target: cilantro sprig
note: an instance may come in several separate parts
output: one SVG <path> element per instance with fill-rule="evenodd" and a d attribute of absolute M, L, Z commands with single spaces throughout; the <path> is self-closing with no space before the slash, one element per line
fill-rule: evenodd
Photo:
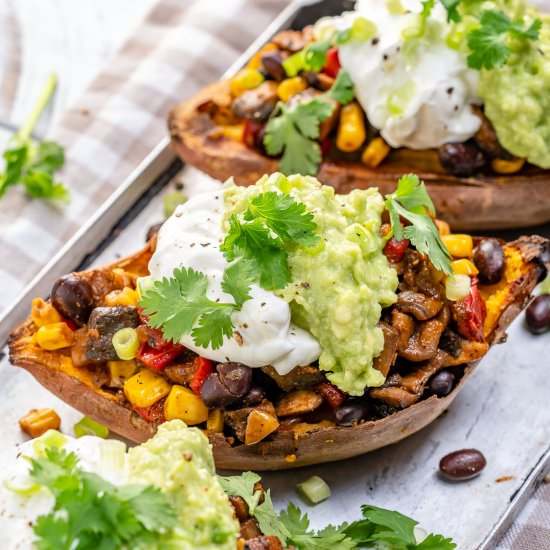
<path fill-rule="evenodd" d="M 55 447 L 46 448 L 44 456 L 31 459 L 30 477 L 37 483 L 47 488 L 56 499 L 52 511 L 38 517 L 33 527 L 37 539 L 34 544 L 38 550 L 67 550 L 75 548 L 82 550 L 113 550 L 124 547 L 140 548 L 153 544 L 160 534 L 176 525 L 177 518 L 175 510 L 164 494 L 154 486 L 130 485 L 115 486 L 93 473 L 86 472 L 79 468 L 77 455 Z"/>
<path fill-rule="evenodd" d="M 431 216 L 435 216 L 435 209 L 423 182 L 414 174 L 403 175 L 399 180 L 396 191 L 386 196 L 386 208 L 389 214 L 394 237 L 399 241 L 407 237 L 419 252 L 428 256 L 433 266 L 447 274 L 452 274 L 451 261 L 451 256 L 440 236 L 437 228 Z M 401 218 L 411 223 L 404 228 Z"/>
<path fill-rule="evenodd" d="M 274 510 L 269 489 L 264 492 L 264 500 L 260 503 L 262 493 L 256 485 L 262 478 L 253 472 L 245 472 L 239 476 L 218 477 L 225 492 L 229 495 L 242 497 L 248 505 L 250 515 L 256 519 L 263 534 L 277 536 L 284 545 L 293 546 L 298 550 L 308 550 L 313 548 L 321 550 L 349 550 L 379 547 L 383 542 L 392 550 L 451 550 L 457 547 L 452 540 L 441 535 L 429 534 L 422 543 L 418 543 L 413 530 L 418 522 L 398 512 L 372 506 L 362 506 L 363 519 L 350 523 L 344 523 L 339 526 L 330 525 L 319 531 L 311 530 L 308 516 L 292 503 L 278 514 Z"/>
<path fill-rule="evenodd" d="M 55 181 L 54 173 L 64 165 L 64 151 L 60 145 L 51 141 L 36 142 L 32 139 L 31 134 L 43 111 L 49 102 L 57 84 L 56 76 L 51 74 L 36 104 L 28 119 L 11 139 L 9 146 L 3 153 L 5 164 L 4 172 L 0 174 L 0 198 L 4 195 L 7 189 L 18 184 L 24 186 L 26 193 L 33 198 L 41 198 L 67 202 L 69 198 L 69 191 L 59 182 Z"/>

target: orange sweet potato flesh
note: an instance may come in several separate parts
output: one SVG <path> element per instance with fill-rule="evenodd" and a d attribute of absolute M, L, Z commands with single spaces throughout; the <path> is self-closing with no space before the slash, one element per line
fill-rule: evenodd
<path fill-rule="evenodd" d="M 346 193 L 355 188 L 378 187 L 383 194 L 393 192 L 399 177 L 407 173 L 415 173 L 425 181 L 439 217 L 450 223 L 454 230 L 484 230 L 534 226 L 550 221 L 550 170 L 543 170 L 530 166 L 516 176 L 477 176 L 466 178 L 457 178 L 444 171 L 440 164 L 436 150 L 420 151 L 400 149 L 392 151 L 387 159 L 377 168 L 370 168 L 358 162 L 322 161 L 317 177 L 321 182 L 335 187 L 338 193 Z M 220 137 L 210 116 L 197 110 L 199 106 L 212 99 L 229 93 L 229 82 L 225 80 L 210 85 L 172 110 L 169 115 L 168 124 L 173 149 L 186 162 L 222 181 L 232 175 L 238 184 L 247 185 L 254 184 L 262 175 L 279 170 L 279 160 L 265 156 L 241 143 L 226 137 Z"/>

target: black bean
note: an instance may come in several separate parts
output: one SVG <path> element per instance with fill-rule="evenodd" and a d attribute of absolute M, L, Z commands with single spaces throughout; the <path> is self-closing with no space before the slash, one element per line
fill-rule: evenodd
<path fill-rule="evenodd" d="M 434 375 L 431 379 L 429 383 L 429 388 L 433 394 L 442 397 L 448 395 L 452 390 L 454 385 L 455 377 L 450 371 L 442 370 Z"/>
<path fill-rule="evenodd" d="M 163 223 L 159 222 L 150 226 L 147 231 L 146 236 L 145 238 L 146 242 L 150 241 L 158 232 Z"/>
<path fill-rule="evenodd" d="M 473 260 L 479 271 L 478 277 L 481 283 L 488 284 L 494 284 L 500 281 L 504 272 L 505 266 L 505 259 L 503 249 L 501 245 L 497 239 L 488 238 L 482 240 L 476 248 L 474 252 Z"/>
<path fill-rule="evenodd" d="M 526 309 L 526 321 L 528 329 L 534 334 L 540 334 L 546 331 L 550 328 L 550 294 L 542 294 L 533 299 Z"/>
<path fill-rule="evenodd" d="M 264 399 L 266 394 L 264 389 L 258 386 L 256 386 L 251 388 L 248 392 L 242 399 L 242 405 L 245 407 L 253 406 L 258 404 Z"/>
<path fill-rule="evenodd" d="M 472 142 L 466 142 L 464 143 L 450 143 L 442 145 L 439 149 L 439 160 L 444 169 L 451 174 L 458 177 L 465 177 L 472 176 L 486 166 L 486 161 L 485 157 L 479 148 Z"/>
<path fill-rule="evenodd" d="M 252 369 L 239 363 L 231 362 L 217 365 L 217 371 L 221 382 L 235 398 L 241 398 L 250 390 L 252 378 Z"/>
<path fill-rule="evenodd" d="M 475 449 L 463 449 L 451 453 L 443 457 L 440 462 L 439 467 L 441 475 L 445 478 L 452 481 L 462 481 L 474 478 L 486 467 L 486 460 L 483 454 L 479 451 Z"/>
<path fill-rule="evenodd" d="M 272 51 L 264 54 L 261 58 L 261 63 L 265 71 L 274 79 L 278 81 L 282 80 L 286 77 L 286 73 L 283 67 L 282 62 L 282 54 L 278 51 Z"/>
<path fill-rule="evenodd" d="M 74 274 L 68 274 L 58 279 L 52 287 L 51 296 L 52 303 L 62 316 L 73 321 L 79 326 L 83 326 L 87 322 L 94 305 L 93 300 L 93 292 L 90 284 L 84 279 L 76 277 Z"/>
<path fill-rule="evenodd" d="M 358 401 L 347 401 L 335 410 L 335 415 L 338 425 L 345 426 L 351 426 L 356 424 L 361 420 L 365 418 L 367 414 L 367 407 L 365 403 Z"/>
<path fill-rule="evenodd" d="M 237 399 L 220 380 L 220 379 L 217 373 L 212 373 L 204 381 L 201 388 L 201 397 L 205 404 L 210 408 L 221 408 L 234 403 Z"/>

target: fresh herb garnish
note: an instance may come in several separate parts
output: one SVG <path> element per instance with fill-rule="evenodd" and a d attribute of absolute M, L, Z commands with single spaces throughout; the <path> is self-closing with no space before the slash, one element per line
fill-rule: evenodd
<path fill-rule="evenodd" d="M 54 172 L 64 165 L 64 155 L 63 148 L 55 142 L 47 141 L 37 143 L 31 138 L 31 134 L 43 111 L 50 99 L 55 89 L 57 81 L 55 75 L 51 75 L 48 79 L 44 88 L 29 118 L 11 139 L 9 147 L 3 154 L 5 162 L 5 170 L 0 175 L 0 199 L 9 187 L 19 184 L 24 186 L 26 193 L 33 198 L 43 198 L 66 202 L 69 198 L 69 193 L 62 183 L 56 182 L 54 178 Z"/>
<path fill-rule="evenodd" d="M 248 506 L 250 515 L 256 519 L 264 535 L 277 536 L 284 545 L 292 545 L 299 550 L 308 550 L 313 548 L 323 550 L 349 550 L 379 547 L 380 543 L 385 543 L 393 550 L 451 550 L 457 547 L 451 540 L 439 535 L 430 534 L 418 544 L 413 530 L 418 522 L 397 512 L 373 506 L 362 506 L 363 519 L 349 524 L 345 523 L 339 526 L 328 526 L 324 529 L 316 532 L 309 529 L 309 517 L 291 502 L 286 509 L 277 514 L 272 503 L 269 490 L 264 493 L 265 499 L 260 505 L 261 491 L 255 486 L 261 479 L 256 473 L 246 472 L 238 476 L 218 477 L 225 492 L 232 496 L 239 496 L 244 499 Z"/>
<path fill-rule="evenodd" d="M 291 77 L 295 76 L 304 70 L 316 72 L 321 71 L 326 64 L 327 60 L 327 53 L 331 45 L 331 40 L 314 41 L 303 49 L 284 60 L 282 64 L 287 76 Z"/>
<path fill-rule="evenodd" d="M 34 481 L 50 490 L 55 498 L 54 510 L 38 517 L 33 527 L 37 539 L 34 544 L 38 550 L 67 550 L 75 548 L 82 550 L 113 550 L 123 547 L 145 547 L 154 543 L 158 535 L 175 526 L 177 519 L 175 510 L 164 494 L 154 486 L 131 485 L 115 486 L 93 473 L 86 472 L 79 468 L 77 456 L 56 447 L 48 447 L 43 456 L 31 459 L 30 476 Z"/>
<path fill-rule="evenodd" d="M 510 37 L 526 41 L 538 39 L 542 23 L 540 19 L 535 19 L 528 28 L 523 20 L 512 20 L 503 12 L 492 10 L 486 10 L 482 12 L 480 20 L 481 26 L 471 31 L 467 37 L 467 43 L 471 52 L 467 59 L 469 67 L 476 69 L 492 69 L 500 67 L 506 63 L 510 54 L 510 48 L 508 42 Z"/>
<path fill-rule="evenodd" d="M 394 237 L 399 241 L 407 237 L 419 252 L 428 256 L 433 266 L 447 274 L 452 274 L 450 253 L 442 241 L 437 228 L 430 215 L 435 215 L 435 209 L 423 182 L 415 174 L 408 174 L 400 178 L 395 192 L 386 196 L 386 208 L 389 214 Z M 401 221 L 401 216 L 412 224 L 404 227 Z"/>
<path fill-rule="evenodd" d="M 282 102 L 278 103 L 267 125 L 264 144 L 269 155 L 281 155 L 280 168 L 284 174 L 292 174 L 315 175 L 322 159 L 321 148 L 318 142 L 320 123 L 330 117 L 335 106 L 325 98 L 329 97 L 343 104 L 349 103 L 355 96 L 352 80 L 348 72 L 341 69 L 334 84 L 328 92 L 306 103 L 299 103 L 290 108 Z"/>
<path fill-rule="evenodd" d="M 458 6 L 461 0 L 440 0 L 447 12 L 447 21 L 460 22 L 462 17 L 458 11 Z"/>

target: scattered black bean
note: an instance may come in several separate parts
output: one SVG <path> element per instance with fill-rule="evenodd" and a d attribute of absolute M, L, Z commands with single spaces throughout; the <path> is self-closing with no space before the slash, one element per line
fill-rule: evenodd
<path fill-rule="evenodd" d="M 242 405 L 245 407 L 258 405 L 264 399 L 266 394 L 264 389 L 258 386 L 256 386 L 251 388 L 247 394 L 242 398 Z"/>
<path fill-rule="evenodd" d="M 485 167 L 486 163 L 485 157 L 479 148 L 472 142 L 467 142 L 463 143 L 450 143 L 442 145 L 439 149 L 439 159 L 444 169 L 451 174 L 458 177 L 466 177 L 471 176 L 478 172 Z"/>
<path fill-rule="evenodd" d="M 239 363 L 231 362 L 217 365 L 217 371 L 221 382 L 236 399 L 241 398 L 249 392 L 252 380 L 252 369 Z"/>
<path fill-rule="evenodd" d="M 443 370 L 434 375 L 431 379 L 429 383 L 429 388 L 432 393 L 438 396 L 442 397 L 448 395 L 452 390 L 454 385 L 455 379 L 454 374 L 449 371 Z"/>
<path fill-rule="evenodd" d="M 79 326 L 83 326 L 87 322 L 94 305 L 93 300 L 93 292 L 91 286 L 85 279 L 79 278 L 72 274 L 68 274 L 58 279 L 54 284 L 52 288 L 51 295 L 52 304 L 62 316 L 73 321 Z"/>
<path fill-rule="evenodd" d="M 204 381 L 201 388 L 201 397 L 208 408 L 221 408 L 234 403 L 237 399 L 221 381 L 217 373 L 212 373 Z"/>
<path fill-rule="evenodd" d="M 274 79 L 278 81 L 282 81 L 286 77 L 286 73 L 283 67 L 282 62 L 282 54 L 278 51 L 272 51 L 264 54 L 261 58 L 261 63 L 265 71 Z"/>
<path fill-rule="evenodd" d="M 365 418 L 367 414 L 367 407 L 365 403 L 358 401 L 347 401 L 335 410 L 335 415 L 338 425 L 343 426 L 351 426 L 357 424 L 361 420 Z"/>
<path fill-rule="evenodd" d="M 550 294 L 542 294 L 533 299 L 526 309 L 526 321 L 528 329 L 534 334 L 540 334 L 546 331 L 550 328 Z"/>
<path fill-rule="evenodd" d="M 439 466 L 440 472 L 443 477 L 451 481 L 462 481 L 474 478 L 486 467 L 486 460 L 483 454 L 479 451 L 475 449 L 463 449 L 448 454 L 441 459 Z"/>
<path fill-rule="evenodd" d="M 473 259 L 475 264 L 479 271 L 478 277 L 481 283 L 488 284 L 494 284 L 500 281 L 504 272 L 505 266 L 505 259 L 503 249 L 501 245 L 497 239 L 488 238 L 481 241 L 475 250 Z"/>

